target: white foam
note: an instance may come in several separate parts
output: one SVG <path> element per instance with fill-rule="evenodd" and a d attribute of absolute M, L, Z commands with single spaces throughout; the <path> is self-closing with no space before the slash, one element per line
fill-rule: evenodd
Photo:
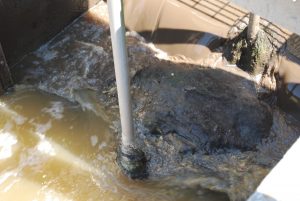
<path fill-rule="evenodd" d="M 6 103 L 0 101 L 0 107 L 6 107 Z"/>
<path fill-rule="evenodd" d="M 18 178 L 15 179 L 2 190 L 2 192 L 6 193 L 21 179 L 16 179 Z M 15 175 L 11 175 L 15 177 L 18 175 L 16 174 Z"/>
<path fill-rule="evenodd" d="M 7 179 L 13 176 L 16 176 L 17 174 L 17 173 L 13 171 L 10 171 L 6 172 L 1 175 L 0 176 L 0 184 L 4 183 Z"/>
<path fill-rule="evenodd" d="M 44 108 L 43 107 L 42 112 L 50 114 L 51 117 L 55 119 L 59 119 L 58 120 L 63 118 L 64 117 L 63 113 L 64 111 L 64 107 L 62 103 L 63 102 L 56 101 L 52 101 L 50 107 Z"/>
<path fill-rule="evenodd" d="M 54 193 L 50 192 L 46 192 L 48 193 L 45 193 L 45 200 L 43 201 L 61 201 L 59 197 L 57 197 Z"/>
<path fill-rule="evenodd" d="M 16 115 L 14 118 L 14 120 L 17 125 L 21 125 L 24 124 L 27 119 L 27 118 L 24 117 L 20 115 Z"/>
<path fill-rule="evenodd" d="M 147 43 L 145 39 L 141 35 L 134 31 L 128 31 L 130 32 L 126 32 L 126 36 L 129 36 L 137 38 L 143 45 L 149 48 L 155 53 L 154 56 L 162 60 L 169 60 L 169 55 L 164 51 L 158 48 L 152 43 Z M 146 48 L 145 51 L 147 50 Z"/>
<path fill-rule="evenodd" d="M 58 52 L 56 51 L 50 50 L 48 46 L 48 43 L 44 45 L 39 48 L 35 54 L 38 57 L 44 60 L 45 61 L 49 61 L 53 59 L 57 56 Z"/>
<path fill-rule="evenodd" d="M 13 145 L 17 144 L 17 138 L 13 135 L 7 132 L 0 131 L 0 160 L 8 158 L 12 156 L 13 155 L 13 151 L 12 149 Z"/>
<path fill-rule="evenodd" d="M 36 131 L 39 133 L 44 133 L 45 134 L 52 126 L 52 125 L 51 121 L 49 121 L 45 124 L 35 124 L 36 128 Z"/>
<path fill-rule="evenodd" d="M 259 84 L 262 78 L 262 74 L 259 74 L 255 76 L 254 75 L 253 80 L 258 84 Z"/>
<path fill-rule="evenodd" d="M 135 31 L 128 31 L 127 33 L 126 31 L 126 36 L 130 36 L 138 39 L 138 40 L 143 42 L 146 43 L 146 42 L 145 38 L 140 35 L 140 34 Z"/>
<path fill-rule="evenodd" d="M 15 122 L 17 125 L 21 125 L 24 124 L 27 119 L 27 118 L 24 117 L 8 107 L 9 106 L 5 103 L 0 101 L 0 106 L 1 112 L 7 113 L 8 115 L 12 117 L 12 118 Z"/>
<path fill-rule="evenodd" d="M 37 150 L 38 150 L 42 153 L 52 156 L 55 156 L 56 154 L 55 150 L 51 144 L 51 143 L 46 140 L 43 140 L 39 142 L 37 146 Z"/>
<path fill-rule="evenodd" d="M 98 136 L 94 135 L 90 137 L 90 140 L 93 147 L 97 145 L 98 141 Z"/>
<path fill-rule="evenodd" d="M 107 145 L 107 143 L 106 142 L 102 142 L 99 146 L 98 149 L 99 147 L 99 151 L 100 150 L 106 147 Z"/>
<path fill-rule="evenodd" d="M 32 147 L 34 148 L 27 149 L 26 152 L 22 153 L 21 152 L 19 163 L 18 170 L 20 171 L 24 168 L 30 166 L 32 166 L 36 168 L 36 169 L 40 169 L 40 168 L 45 161 L 49 159 L 44 155 L 41 153 L 37 151 L 36 147 Z"/>
<path fill-rule="evenodd" d="M 154 52 L 155 52 L 155 56 L 160 59 L 163 60 L 169 60 L 168 54 L 160 49 L 156 48 L 154 44 L 152 43 L 147 44 L 148 47 Z"/>
<path fill-rule="evenodd" d="M 49 121 L 46 124 L 42 124 L 32 123 L 35 127 L 35 133 L 40 139 L 44 139 L 45 137 L 46 132 L 52 127 L 52 123 L 53 122 Z"/>

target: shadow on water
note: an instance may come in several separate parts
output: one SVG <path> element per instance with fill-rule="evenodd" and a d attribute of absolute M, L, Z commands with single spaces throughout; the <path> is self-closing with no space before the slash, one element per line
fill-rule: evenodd
<path fill-rule="evenodd" d="M 2 45 L 9 65 L 13 65 L 21 59 L 26 54 L 34 50 L 53 37 L 62 30 L 70 23 L 84 12 L 97 3 L 100 0 L 67 0 L 63 1 L 57 0 L 31 0 L 27 1 L 13 0 L 0 0 L 0 41 Z"/>
<path fill-rule="evenodd" d="M 201 1 L 197 2 L 193 1 L 178 1 L 174 0 L 170 1 L 155 1 L 125 1 L 124 7 L 125 9 L 125 18 L 128 29 L 136 31 L 146 38 L 148 42 L 152 42 L 157 45 L 157 47 L 165 51 L 170 55 L 183 55 L 192 59 L 198 60 L 206 56 L 213 50 L 224 42 L 224 38 L 226 38 L 229 27 L 226 21 L 222 21 L 221 15 L 226 11 L 228 15 L 224 14 L 224 16 L 230 17 L 231 11 L 226 9 L 232 5 L 219 6 L 221 5 L 215 5 L 209 1 Z M 202 13 L 209 8 L 213 10 L 207 11 L 211 13 L 214 9 L 214 14 Z M 206 4 L 209 4 L 208 8 Z M 234 19 L 231 23 L 234 23 Z"/>
<path fill-rule="evenodd" d="M 296 118 L 300 119 L 300 59 L 292 54 L 287 48 L 284 53 L 280 55 L 281 58 L 279 66 L 279 74 L 280 80 L 279 84 L 278 101 L 279 106 L 296 117 Z"/>
<path fill-rule="evenodd" d="M 159 45 L 162 44 L 191 44 L 200 45 L 204 46 L 208 48 L 212 51 L 214 50 L 225 42 L 225 39 L 212 33 L 204 32 L 193 30 L 171 29 L 158 28 L 158 29 L 153 32 L 149 31 L 139 31 L 139 35 L 140 34 L 147 40 Z"/>

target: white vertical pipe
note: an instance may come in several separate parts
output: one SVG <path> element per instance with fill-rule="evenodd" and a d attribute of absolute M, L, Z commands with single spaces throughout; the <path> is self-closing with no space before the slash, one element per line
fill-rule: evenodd
<path fill-rule="evenodd" d="M 260 27 L 260 16 L 253 13 L 250 13 L 249 20 L 247 35 L 248 40 L 253 42 L 256 38 Z"/>
<path fill-rule="evenodd" d="M 110 23 L 110 28 L 113 52 L 115 71 L 117 87 L 119 104 L 120 115 L 122 132 L 122 145 L 127 146 L 134 146 L 134 133 L 133 128 L 132 109 L 131 102 L 130 89 L 128 63 L 128 56 L 125 41 L 125 29 L 124 20 L 123 7 L 122 0 L 108 0 L 108 7 Z"/>

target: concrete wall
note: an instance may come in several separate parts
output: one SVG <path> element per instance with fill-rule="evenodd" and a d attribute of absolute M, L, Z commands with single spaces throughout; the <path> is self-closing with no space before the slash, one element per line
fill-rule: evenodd
<path fill-rule="evenodd" d="M 300 139 L 298 139 L 281 160 L 266 177 L 259 186 L 255 192 L 247 201 L 300 201 L 300 189 L 299 191 L 300 183 L 300 164 L 299 160 L 300 146 Z"/>
<path fill-rule="evenodd" d="M 8 64 L 12 65 L 18 61 L 25 54 L 35 49 L 47 41 L 61 31 L 62 29 L 99 0 L 0 0 L 0 39 Z"/>

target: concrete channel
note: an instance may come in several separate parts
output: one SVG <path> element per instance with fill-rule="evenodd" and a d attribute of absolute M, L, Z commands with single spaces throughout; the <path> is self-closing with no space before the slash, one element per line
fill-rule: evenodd
<path fill-rule="evenodd" d="M 121 145 L 118 150 L 118 163 L 125 174 L 134 179 L 147 178 L 147 163 L 151 157 L 146 158 L 145 153 L 138 146 L 134 116 L 131 111 L 133 106 L 137 112 L 140 103 L 131 101 L 131 96 L 138 94 L 132 91 L 131 86 L 138 83 L 139 79 L 132 81 L 131 75 L 141 74 L 148 71 L 144 69 L 137 70 L 133 74 L 127 62 L 132 63 L 132 52 L 132 40 L 126 48 L 126 40 L 133 35 L 140 40 L 138 44 L 153 42 L 156 47 L 150 46 L 152 51 L 164 51 L 164 56 L 157 58 L 161 61 L 163 57 L 171 58 L 174 63 L 186 62 L 190 65 L 202 65 L 213 62 L 212 69 L 231 66 L 222 54 L 223 48 L 229 39 L 229 34 L 233 29 L 240 33 L 248 25 L 250 12 L 250 21 L 257 25 L 251 30 L 247 30 L 251 41 L 255 41 L 259 29 L 254 29 L 260 27 L 276 40 L 273 48 L 277 50 L 273 68 L 269 71 L 276 71 L 276 78 L 281 80 L 278 98 L 278 107 L 283 108 L 292 104 L 292 111 L 284 110 L 296 119 L 300 116 L 298 111 L 300 100 L 299 88 L 300 80 L 300 61 L 298 49 L 300 28 L 300 18 L 297 13 L 300 9 L 300 3 L 296 0 L 285 1 L 281 0 L 248 1 L 236 0 L 229 1 L 221 0 L 204 0 L 200 1 L 188 0 L 168 0 L 162 1 L 154 0 L 150 1 L 144 0 L 124 0 L 124 8 L 121 0 L 108 0 L 108 6 L 113 57 L 118 98 L 118 108 L 120 113 L 121 133 Z M 0 45 L 0 70 L 1 74 L 0 93 L 12 86 L 12 78 L 9 71 L 9 65 L 14 69 L 22 70 L 28 58 L 37 58 L 30 53 L 54 36 L 64 28 L 73 20 L 99 1 L 73 1 L 61 3 L 55 1 L 50 3 L 46 1 L 39 2 L 33 1 L 34 9 L 39 11 L 32 14 L 25 14 L 33 9 L 21 2 L 0 1 L 0 27 L 8 27 L 0 31 L 0 41 L 3 45 L 3 51 Z M 262 182 L 248 200 L 252 201 L 257 200 L 299 200 L 300 196 L 297 190 L 298 182 L 289 182 L 294 178 L 300 178 L 297 170 L 299 161 L 296 156 L 299 152 L 299 140 L 297 140 L 279 163 Z M 81 41 L 77 38 L 73 46 L 81 48 L 82 43 L 87 47 L 97 49 L 97 54 L 101 54 L 101 58 L 108 58 L 106 51 L 90 42 L 86 43 Z M 57 58 L 57 52 L 48 58 L 40 52 L 43 48 L 39 48 L 36 55 L 42 55 L 45 61 L 29 61 L 38 66 L 44 62 L 48 67 L 56 63 L 50 63 Z M 55 42 L 59 36 L 46 45 L 45 51 L 55 52 Z M 176 135 L 178 131 L 173 130 L 161 136 L 158 141 L 171 135 Z M 125 33 L 125 26 L 130 30 L 138 32 L 146 40 L 140 38 L 131 32 Z M 164 133 L 156 127 L 149 132 L 155 136 Z M 21 83 L 22 73 L 13 73 L 17 81 Z M 234 200 L 240 200 L 230 190 L 229 199 Z M 197 90 L 189 86 L 183 89 L 184 93 Z M 255 75 L 249 74 L 248 81 L 263 75 Z M 189 145 L 183 145 L 179 143 L 178 147 L 191 146 L 191 142 L 182 141 Z M 105 20 L 97 20 L 97 26 L 105 24 Z M 54 10 L 58 11 L 51 20 L 48 15 L 53 14 Z M 89 66 L 85 70 L 85 79 L 90 71 Z M 101 39 L 93 43 L 108 44 Z M 247 147 L 244 151 L 255 151 L 252 147 Z M 15 20 L 10 14 L 17 10 Z M 190 155 L 197 151 L 184 150 Z M 26 24 L 22 20 L 22 16 L 26 16 Z M 67 36 L 65 41 L 69 42 L 71 37 Z M 20 35 L 19 29 L 26 33 Z M 98 94 L 96 97 L 107 98 Z M 75 20 L 77 28 L 84 23 L 78 25 Z M 5 107 L 4 102 L 0 107 Z M 222 195 L 217 195 L 226 200 Z M 171 79 L 175 75 L 171 73 Z M 179 83 L 173 83 L 174 87 Z M 190 179 L 187 183 L 193 183 Z M 208 151 L 206 155 L 212 154 Z M 84 163 L 87 168 L 89 164 Z M 181 72 L 177 67 L 177 72 Z M 152 162 L 150 168 L 154 166 Z"/>

